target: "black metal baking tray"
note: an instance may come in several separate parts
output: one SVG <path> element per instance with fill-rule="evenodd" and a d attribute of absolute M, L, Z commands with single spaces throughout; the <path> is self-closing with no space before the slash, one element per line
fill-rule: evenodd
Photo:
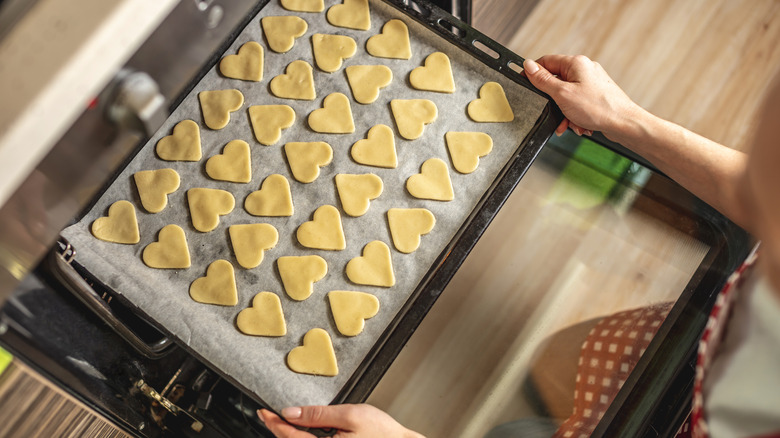
<path fill-rule="evenodd" d="M 547 98 L 547 104 L 528 135 L 518 146 L 514 155 L 499 173 L 488 190 L 479 201 L 458 232 L 442 252 L 399 313 L 332 403 L 357 402 L 365 400 L 422 320 L 510 194 L 532 163 L 563 117 L 551 99 Z M 518 71 L 524 60 L 451 15 L 424 1 L 407 1 L 383 0 L 412 19 L 432 30 L 449 42 L 468 53 L 481 62 L 515 82 L 543 96 Z M 269 1 L 261 1 L 242 25 L 231 34 L 174 102 L 172 108 L 176 107 L 220 58 L 222 54 L 235 39 L 240 31 Z M 135 306 L 117 295 L 117 299 L 131 308 Z M 248 391 L 228 376 L 223 376 L 234 385 Z M 113 179 L 105 185 L 104 190 L 112 183 Z M 83 275 L 90 277 L 88 270 Z M 94 283 L 98 283 L 95 278 L 90 278 Z M 199 357 L 193 350 L 189 352 Z M 139 150 L 145 141 L 138 145 Z"/>

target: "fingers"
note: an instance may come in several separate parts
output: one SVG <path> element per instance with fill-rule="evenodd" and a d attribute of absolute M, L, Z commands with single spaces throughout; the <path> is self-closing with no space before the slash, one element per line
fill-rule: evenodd
<path fill-rule="evenodd" d="M 559 91 L 566 86 L 566 83 L 559 79 L 552 73 L 538 63 L 530 59 L 526 59 L 523 65 L 526 75 L 532 84 L 542 91 L 548 94 L 554 98 L 559 95 Z"/>
<path fill-rule="evenodd" d="M 569 55 L 561 55 L 555 54 L 553 55 L 546 55 L 536 60 L 537 63 L 555 75 L 559 76 L 563 74 L 571 63 L 574 57 Z"/>
<path fill-rule="evenodd" d="M 555 132 L 557 136 L 561 136 L 569 126 L 569 120 L 565 118 L 563 120 L 556 129 Z"/>
<path fill-rule="evenodd" d="M 355 405 L 344 404 L 345 405 L 315 406 L 310 406 L 286 408 L 282 410 L 282 416 L 289 422 L 301 426 L 307 427 L 334 428 L 342 430 L 352 430 L 356 426 L 353 420 L 354 416 Z"/>
<path fill-rule="evenodd" d="M 268 429 L 278 438 L 315 438 L 312 434 L 299 430 L 283 420 L 275 414 L 267 410 L 263 409 L 256 412 L 261 421 L 263 421 Z"/>

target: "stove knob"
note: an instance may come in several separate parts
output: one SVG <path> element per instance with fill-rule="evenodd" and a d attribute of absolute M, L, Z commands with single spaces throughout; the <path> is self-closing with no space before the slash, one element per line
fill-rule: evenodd
<path fill-rule="evenodd" d="M 147 73 L 123 68 L 117 75 L 98 101 L 103 103 L 108 119 L 122 128 L 140 132 L 147 136 L 152 136 L 167 118 L 168 114 L 164 97 L 160 92 L 157 83 Z"/>

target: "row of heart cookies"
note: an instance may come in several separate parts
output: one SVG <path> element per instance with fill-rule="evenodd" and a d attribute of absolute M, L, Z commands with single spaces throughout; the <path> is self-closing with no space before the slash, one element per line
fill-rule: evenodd
<path fill-rule="evenodd" d="M 332 205 L 322 205 L 314 211 L 311 221 L 304 222 L 297 229 L 296 236 L 299 243 L 305 248 L 338 251 L 346 249 L 346 240 L 339 211 Z M 396 249 L 404 254 L 416 251 L 420 243 L 420 237 L 430 232 L 435 225 L 435 218 L 429 210 L 422 208 L 391 208 L 386 212 L 391 238 Z M 258 266 L 262 261 L 264 251 L 276 245 L 278 233 L 272 225 L 259 223 L 231 225 L 229 231 L 235 254 L 240 265 L 248 269 Z M 140 242 L 140 233 L 134 206 L 128 200 L 115 201 L 109 208 L 107 216 L 97 218 L 89 228 L 96 238 L 113 243 L 136 244 Z M 219 217 L 232 211 L 234 201 L 231 193 L 218 189 L 196 188 L 187 191 L 194 228 L 200 231 L 215 229 L 219 223 Z M 164 269 L 188 268 L 191 264 L 184 231 L 177 225 L 168 225 L 159 232 L 159 242 L 153 242 L 147 248 L 156 248 L 160 243 L 161 249 L 150 250 L 155 256 L 147 256 L 146 249 L 142 258 L 149 267 Z"/>
<path fill-rule="evenodd" d="M 334 92 L 324 98 L 321 107 L 310 111 L 307 120 L 308 125 L 314 132 L 332 134 L 346 134 L 355 132 L 355 124 L 349 99 L 343 93 Z M 392 99 L 390 103 L 392 115 L 400 135 L 407 140 L 414 140 L 422 136 L 425 126 L 434 122 L 438 116 L 438 109 L 435 103 L 428 99 Z M 286 105 L 252 105 L 248 110 L 249 118 L 256 140 L 264 145 L 271 145 L 280 140 L 282 131 L 292 126 L 296 118 L 294 110 Z M 495 82 L 487 82 L 479 90 L 479 97 L 468 104 L 467 112 L 474 121 L 498 123 L 514 121 L 514 115 L 501 85 Z M 202 91 L 198 94 L 205 125 L 214 130 L 220 130 L 228 125 L 231 113 L 239 110 L 243 105 L 244 101 L 242 93 L 235 89 Z M 294 75 L 288 80 L 292 83 L 310 85 L 313 91 L 313 79 L 310 75 L 310 66 L 304 61 L 294 61 L 287 69 L 294 69 Z M 378 90 L 365 91 L 369 81 L 362 81 L 352 88 L 356 99 L 370 94 L 376 98 Z M 279 93 L 279 97 L 295 99 L 300 97 L 303 88 L 299 87 L 290 92 Z M 366 75 L 370 75 L 373 68 L 387 68 L 383 66 L 350 66 L 359 69 L 366 68 Z M 297 76 L 300 71 L 309 71 L 307 78 L 302 79 Z M 275 90 L 272 82 L 271 91 Z"/>

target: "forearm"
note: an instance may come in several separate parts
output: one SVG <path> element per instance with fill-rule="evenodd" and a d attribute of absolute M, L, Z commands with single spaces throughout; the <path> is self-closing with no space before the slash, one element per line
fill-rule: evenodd
<path fill-rule="evenodd" d="M 745 154 L 714 142 L 677 125 L 655 116 L 637 106 L 610 132 L 605 132 L 608 138 L 621 144 L 644 157 L 665 174 L 739 225 L 749 230 L 753 227 L 750 220 L 750 216 L 740 194 L 748 158 Z"/>

